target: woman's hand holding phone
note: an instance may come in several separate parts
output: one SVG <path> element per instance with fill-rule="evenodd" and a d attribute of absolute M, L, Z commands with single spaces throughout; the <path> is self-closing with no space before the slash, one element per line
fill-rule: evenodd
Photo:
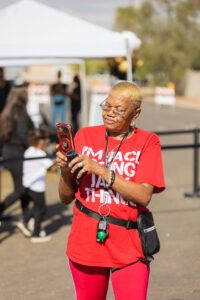
<path fill-rule="evenodd" d="M 57 164 L 61 169 L 66 170 L 67 166 L 68 168 L 68 163 L 66 155 L 64 154 L 60 146 L 60 145 L 59 143 L 56 147 L 56 160 Z"/>

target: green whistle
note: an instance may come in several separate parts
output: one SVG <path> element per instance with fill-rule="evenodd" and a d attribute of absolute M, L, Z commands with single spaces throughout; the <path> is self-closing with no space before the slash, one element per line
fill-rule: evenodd
<path fill-rule="evenodd" d="M 100 242 L 104 242 L 105 238 L 106 240 L 107 233 L 104 231 L 98 231 L 97 236 L 97 240 Z"/>

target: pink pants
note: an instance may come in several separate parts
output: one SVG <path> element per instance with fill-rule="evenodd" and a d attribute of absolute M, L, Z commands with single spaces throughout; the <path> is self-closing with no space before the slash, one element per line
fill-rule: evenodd
<path fill-rule="evenodd" d="M 111 273 L 111 280 L 113 289 L 115 296 L 115 300 L 146 300 L 149 275 L 149 266 L 139 261 L 130 265 L 117 270 Z M 69 260 L 69 264 L 71 271 L 75 287 L 76 293 L 76 300 L 106 300 L 106 296 L 108 287 L 110 272 L 110 268 L 104 267 L 94 267 L 81 265 L 76 263 Z"/>

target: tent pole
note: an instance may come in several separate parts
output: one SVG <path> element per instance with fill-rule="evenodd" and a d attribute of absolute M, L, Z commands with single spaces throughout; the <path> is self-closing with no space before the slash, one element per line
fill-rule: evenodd
<path fill-rule="evenodd" d="M 126 55 L 127 63 L 127 80 L 131 82 L 132 82 L 133 78 L 132 69 L 132 52 L 130 48 L 129 41 L 127 38 L 126 41 L 127 57 Z"/>
<path fill-rule="evenodd" d="M 81 86 L 81 127 L 89 125 L 88 124 L 88 111 L 87 98 L 86 75 L 86 71 L 85 60 L 81 60 L 80 66 L 80 70 Z"/>

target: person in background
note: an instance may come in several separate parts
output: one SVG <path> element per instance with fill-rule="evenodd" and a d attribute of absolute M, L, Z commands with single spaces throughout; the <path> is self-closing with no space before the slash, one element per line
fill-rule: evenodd
<path fill-rule="evenodd" d="M 116 300 L 129 299 L 146 300 L 150 266 L 143 252 L 137 226 L 138 215 L 147 210 L 153 194 L 163 191 L 165 187 L 159 138 L 153 133 L 136 127 L 135 120 L 140 116 L 142 99 L 140 88 L 134 83 L 124 81 L 116 84 L 111 90 L 108 96 L 101 104 L 103 121 L 104 125 L 81 128 L 75 136 L 75 148 L 79 155 L 68 163 L 66 156 L 60 151 L 57 145 L 57 163 L 61 170 L 59 186 L 59 194 L 62 202 L 68 204 L 75 200 L 73 221 L 68 240 L 67 254 L 76 292 L 77 299 L 98 300 L 105 300 L 108 288 L 109 278 L 110 276 Z"/>
<path fill-rule="evenodd" d="M 7 98 L 11 88 L 11 83 L 10 85 L 9 81 L 5 80 L 4 74 L 4 70 L 1 66 L 0 69 L 0 116 L 6 104 Z M 2 154 L 2 141 L 0 137 L 0 157 Z"/>
<path fill-rule="evenodd" d="M 33 203 L 33 208 L 31 209 L 27 208 L 24 212 L 23 220 L 26 227 L 28 230 L 28 223 L 31 219 L 33 217 L 34 222 L 32 235 L 31 240 L 33 243 L 44 242 L 51 240 L 51 236 L 47 236 L 45 231 L 41 229 L 41 224 L 44 217 L 46 211 L 45 194 L 46 184 L 45 179 L 48 168 L 49 169 L 55 170 L 56 166 L 52 160 L 48 158 L 42 158 L 44 159 L 24 160 L 23 167 L 23 185 L 25 189 L 25 194 Z M 47 135 L 45 131 L 40 129 L 37 129 L 29 133 L 29 141 L 30 147 L 25 151 L 24 155 L 24 159 L 42 157 L 46 156 L 46 152 L 44 150 L 47 145 Z"/>
<path fill-rule="evenodd" d="M 22 84 L 19 86 L 14 86 L 11 90 L 8 99 L 7 103 L 0 117 L 0 129 L 1 127 L 0 135 L 3 142 L 3 146 L 2 153 L 3 159 L 8 160 L 8 161 L 4 163 L 4 167 L 10 171 L 12 178 L 14 187 L 14 191 L 6 197 L 2 203 L 0 203 L 0 215 L 9 207 L 14 204 L 17 200 L 21 199 L 21 205 L 22 211 L 25 209 L 28 203 L 26 197 L 22 197 L 23 191 L 22 178 L 23 162 L 23 158 L 24 152 L 28 147 L 28 133 L 30 130 L 34 129 L 34 125 L 30 117 L 27 112 L 27 105 L 28 99 L 27 84 Z M 19 221 L 16 225 L 28 236 L 30 236 L 30 232 L 27 231 L 23 226 L 23 222 Z"/>
<path fill-rule="evenodd" d="M 62 83 L 62 72 L 60 71 L 58 71 L 57 76 L 57 82 L 51 86 L 52 107 L 51 114 L 51 123 L 54 128 L 56 122 L 64 122 L 66 121 L 66 117 L 68 105 L 67 90 L 67 85 Z"/>
<path fill-rule="evenodd" d="M 71 113 L 73 132 L 75 133 L 77 132 L 79 128 L 79 124 L 78 117 L 81 107 L 81 85 L 80 80 L 78 75 L 73 76 L 73 80 L 68 90 L 69 90 L 70 101 L 71 105 Z"/>
<path fill-rule="evenodd" d="M 11 83 L 10 85 L 9 81 L 5 80 L 4 74 L 4 70 L 1 66 L 0 69 L 0 115 L 3 110 L 6 104 L 7 98 L 11 88 Z"/>

